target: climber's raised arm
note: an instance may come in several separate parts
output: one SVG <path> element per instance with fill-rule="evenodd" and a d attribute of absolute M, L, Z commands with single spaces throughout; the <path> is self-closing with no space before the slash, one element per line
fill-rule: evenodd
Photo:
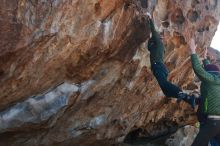
<path fill-rule="evenodd" d="M 188 103 L 194 108 L 195 104 L 195 98 L 193 97 L 191 97 L 185 93 L 177 86 L 173 84 L 167 80 L 168 75 L 168 71 L 165 65 L 163 60 L 164 56 L 165 47 L 162 41 L 158 32 L 157 32 L 151 17 L 149 17 L 149 21 L 150 27 L 152 33 L 152 37 L 149 39 L 148 44 L 148 50 L 150 51 L 150 55 L 151 69 L 159 85 L 166 97 L 168 97 L 177 98 L 177 99 L 186 101 Z"/>
<path fill-rule="evenodd" d="M 219 78 L 216 76 L 210 73 L 210 71 L 208 71 L 205 69 L 206 67 L 205 65 L 205 68 L 204 68 L 200 62 L 198 55 L 197 56 L 196 51 L 197 45 L 195 43 L 194 39 L 191 39 L 190 42 L 191 57 L 192 65 L 193 69 L 195 73 L 201 81 L 205 81 L 206 82 L 220 84 L 220 78 Z"/>

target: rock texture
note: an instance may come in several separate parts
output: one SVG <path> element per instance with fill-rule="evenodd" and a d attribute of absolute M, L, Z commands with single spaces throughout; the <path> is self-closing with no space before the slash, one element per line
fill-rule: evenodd
<path fill-rule="evenodd" d="M 178 104 L 174 100 L 166 99 L 161 91 L 150 70 L 149 59 L 149 54 L 145 47 L 145 43 L 151 36 L 145 11 L 151 13 L 158 29 L 163 36 L 166 47 L 166 55 L 165 62 L 171 72 L 169 78 L 172 82 L 189 91 L 198 89 L 198 83 L 194 78 L 187 50 L 189 35 L 195 38 L 199 48 L 199 53 L 202 54 L 203 48 L 209 45 L 216 29 L 220 15 L 219 13 L 220 7 L 219 0 L 206 0 L 201 2 L 196 0 L 187 1 L 177 0 L 160 0 L 156 1 L 138 0 L 47 0 L 3 0 L 0 6 L 0 108 L 0 145 L 105 145 L 126 141 L 131 142 L 133 137 L 145 137 L 149 139 L 164 135 L 176 130 L 180 126 L 196 123 L 195 113 L 185 102 Z"/>
<path fill-rule="evenodd" d="M 186 126 L 184 127 L 179 129 L 176 133 L 171 136 L 171 138 L 169 138 L 166 140 L 166 144 L 170 146 L 190 146 L 192 144 L 195 137 L 199 130 L 197 128 L 190 126 Z"/>

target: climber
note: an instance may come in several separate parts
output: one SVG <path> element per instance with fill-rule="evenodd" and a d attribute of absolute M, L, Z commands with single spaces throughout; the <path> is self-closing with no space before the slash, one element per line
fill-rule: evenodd
<path fill-rule="evenodd" d="M 193 96 L 190 96 L 185 93 L 183 93 L 181 89 L 177 86 L 167 81 L 168 72 L 163 62 L 164 50 L 164 46 L 161 40 L 159 35 L 156 31 L 150 15 L 147 16 L 149 16 L 150 26 L 152 32 L 152 36 L 149 40 L 148 45 L 148 50 L 150 51 L 150 55 L 151 69 L 159 84 L 162 90 L 166 97 L 173 97 L 178 99 L 179 100 L 183 99 L 185 101 L 190 104 L 194 109 L 195 105 L 195 104 L 199 104 L 199 109 L 197 112 L 198 118 L 201 124 L 200 128 L 202 129 L 204 126 L 206 122 L 206 115 L 201 113 L 201 111 L 202 103 L 201 105 L 199 101 L 200 99 L 201 103 L 203 102 L 202 98 L 198 99 Z M 213 146 L 217 146 L 218 144 L 216 143 L 218 136 L 216 136 L 214 140 L 214 138 L 210 140 L 211 145 Z M 204 65 L 206 65 L 209 63 L 208 60 L 204 60 Z M 196 143 L 194 146 L 197 145 Z"/>
<path fill-rule="evenodd" d="M 170 97 L 177 98 L 177 101 L 183 100 L 190 104 L 193 109 L 195 106 L 195 98 L 194 96 L 190 96 L 182 91 L 179 87 L 171 83 L 167 80 L 168 74 L 168 72 L 164 64 L 163 60 L 164 56 L 164 52 L 165 48 L 162 41 L 161 42 L 160 36 L 157 32 L 155 28 L 152 20 L 150 15 L 148 14 L 150 24 L 151 34 L 152 35 L 148 42 L 148 49 L 150 52 L 150 57 L 151 69 L 161 89 L 165 95 L 166 97 Z"/>
<path fill-rule="evenodd" d="M 198 98 L 196 98 L 196 103 L 198 106 L 197 112 L 196 112 L 199 123 L 198 126 L 199 124 L 199 128 L 202 128 L 205 124 L 207 119 L 207 115 L 206 114 L 202 112 L 202 107 L 203 107 L 202 103 L 204 102 L 204 98 L 201 96 Z M 206 47 L 204 54 L 203 66 L 205 66 L 211 63 L 209 61 L 207 58 L 207 49 Z M 212 138 L 209 142 L 210 145 L 211 143 L 211 146 L 220 146 L 217 142 L 216 140 L 216 136 L 215 138 Z M 205 145 L 208 146 L 208 145 L 209 144 Z"/>
<path fill-rule="evenodd" d="M 183 93 L 181 89 L 177 86 L 167 81 L 168 72 L 163 62 L 164 50 L 164 46 L 161 40 L 159 35 L 156 31 L 154 25 L 152 21 L 151 16 L 149 16 L 150 25 L 152 33 L 152 37 L 149 39 L 148 44 L 148 50 L 150 51 L 150 55 L 151 69 L 159 84 L 162 90 L 166 97 L 173 97 L 178 99 L 178 100 L 182 99 L 188 103 L 194 108 L 195 104 L 199 104 L 199 108 L 197 112 L 198 118 L 201 123 L 201 131 L 205 131 L 203 127 L 205 127 L 206 130 L 207 128 L 206 123 L 207 119 L 209 119 L 206 115 L 201 112 L 201 108 L 203 105 L 203 99 L 196 99 L 195 98 L 194 96 L 190 96 L 185 93 Z M 218 144 L 214 141 L 218 141 L 219 144 L 219 142 L 220 138 L 218 134 L 214 139 L 208 139 L 207 144 L 209 140 L 211 140 L 210 142 L 213 146 Z M 204 62 L 204 66 L 206 66 L 209 70 L 209 63 L 207 59 L 205 59 Z M 195 144 L 192 146 L 200 146 L 199 144 Z M 201 134 L 205 134 L 202 136 L 206 136 L 206 132 L 205 132 Z M 199 100 L 202 102 L 200 104 Z M 203 143 L 203 139 L 201 142 Z M 206 55 L 204 56 L 207 56 L 207 52 Z"/>
<path fill-rule="evenodd" d="M 197 47 L 193 38 L 190 42 L 191 58 L 192 66 L 195 73 L 201 81 L 200 91 L 203 98 L 200 111 L 202 113 L 207 117 L 205 121 L 193 143 L 192 146 L 206 146 L 211 138 L 215 137 L 215 139 L 220 145 L 220 91 L 220 68 L 218 65 L 212 64 L 205 64 L 203 68 L 201 64 L 198 57 L 196 53 L 196 49 Z"/>

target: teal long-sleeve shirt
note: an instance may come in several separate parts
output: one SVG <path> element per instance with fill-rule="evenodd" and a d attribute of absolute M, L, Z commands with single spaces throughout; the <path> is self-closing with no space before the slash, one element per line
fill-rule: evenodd
<path fill-rule="evenodd" d="M 202 109 L 202 112 L 207 114 L 210 115 L 220 115 L 220 75 L 211 74 L 205 70 L 199 60 L 199 58 L 196 54 L 192 54 L 191 56 L 192 66 L 195 73 L 201 81 L 200 91 L 203 98 L 205 98 Z M 202 63 L 206 64 L 210 63 L 206 60 Z"/>

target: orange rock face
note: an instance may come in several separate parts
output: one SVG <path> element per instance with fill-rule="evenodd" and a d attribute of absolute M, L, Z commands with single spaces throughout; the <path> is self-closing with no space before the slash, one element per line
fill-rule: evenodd
<path fill-rule="evenodd" d="M 46 1 L 8 0 L 2 2 L 0 6 L 0 108 L 0 145 L 87 145 L 117 143 L 122 142 L 136 131 L 141 135 L 149 137 L 161 135 L 179 126 L 194 123 L 196 119 L 193 110 L 184 102 L 178 104 L 173 100 L 169 100 L 165 98 L 150 70 L 149 55 L 144 43 L 149 39 L 150 35 L 149 25 L 145 12 L 151 13 L 158 29 L 163 36 L 166 49 L 165 63 L 170 71 L 169 79 L 185 90 L 194 90 L 198 88 L 199 83 L 195 82 L 187 48 L 188 39 L 190 35 L 195 38 L 199 47 L 198 54 L 202 54 L 203 48 L 209 45 L 216 29 L 219 19 L 220 3 L 216 0 L 208 0 L 201 2 L 196 0 L 186 1 L 163 0 L 153 1 L 141 0 L 137 1 L 133 0 L 52 0 Z"/>
<path fill-rule="evenodd" d="M 0 62 L 1 70 L 1 91 L 0 99 L 3 99 L 0 105 L 2 108 L 16 101 L 24 99 L 28 96 L 42 92 L 47 89 L 66 80 L 73 80 L 76 82 L 81 82 L 91 77 L 96 67 L 109 58 L 118 56 L 121 60 L 125 60 L 131 58 L 135 52 L 137 46 L 146 39 L 149 34 L 148 30 L 146 29 L 147 21 L 140 15 L 136 9 L 131 6 L 125 9 L 125 3 L 118 1 L 105 2 L 103 1 L 92 1 L 88 2 L 82 1 L 65 1 L 37 2 L 19 1 L 15 3 L 8 1 L 2 6 L 1 11 L 3 16 L 1 22 L 1 32 L 3 37 L 1 37 L 1 58 Z M 123 51 L 130 52 L 124 55 Z"/>

